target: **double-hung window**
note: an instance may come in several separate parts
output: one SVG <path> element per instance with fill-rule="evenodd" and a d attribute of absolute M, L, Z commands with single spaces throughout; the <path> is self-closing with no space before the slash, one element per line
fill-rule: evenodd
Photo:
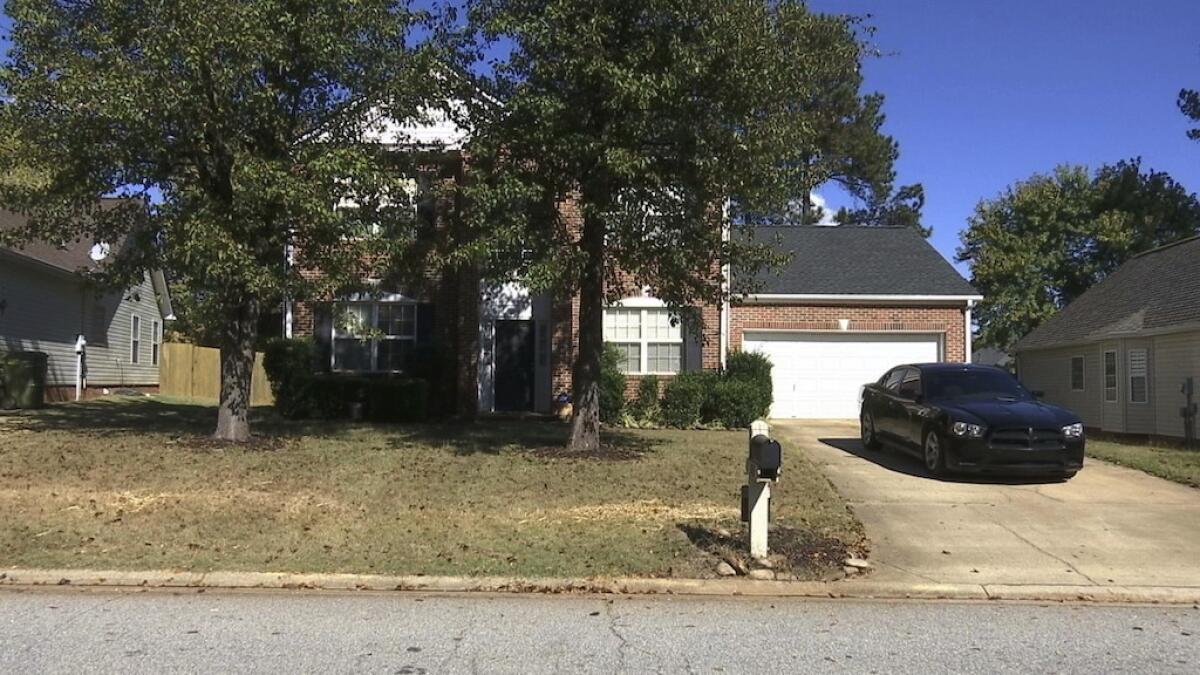
<path fill-rule="evenodd" d="M 130 364 L 138 364 L 140 360 L 141 332 L 141 321 L 139 316 L 135 314 L 131 316 L 130 360 Z"/>
<path fill-rule="evenodd" d="M 682 368 L 683 343 L 681 326 L 666 308 L 617 308 L 605 309 L 604 320 L 604 338 L 606 342 L 615 346 L 621 353 L 621 369 L 630 374 L 672 374 L 680 372 Z"/>
<path fill-rule="evenodd" d="M 152 320 L 151 339 L 151 364 L 155 366 L 159 365 L 160 356 L 161 334 L 161 324 L 159 320 Z"/>
<path fill-rule="evenodd" d="M 1104 400 L 1107 402 L 1116 402 L 1118 399 L 1118 372 L 1117 353 L 1114 351 L 1105 351 L 1103 355 L 1104 365 Z"/>
<path fill-rule="evenodd" d="M 416 343 L 416 305 L 408 302 L 359 302 L 335 305 L 333 328 L 333 369 L 341 371 L 372 372 L 400 372 L 406 369 L 408 357 Z"/>

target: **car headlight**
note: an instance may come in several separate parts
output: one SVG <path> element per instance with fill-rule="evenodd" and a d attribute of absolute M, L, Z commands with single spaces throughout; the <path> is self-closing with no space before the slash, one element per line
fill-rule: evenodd
<path fill-rule="evenodd" d="M 1082 423 L 1076 423 L 1062 427 L 1062 432 L 1065 437 L 1070 438 L 1079 438 L 1083 436 L 1084 430 Z"/>
<path fill-rule="evenodd" d="M 981 438 L 984 434 L 985 426 L 963 422 L 953 422 L 950 428 L 952 434 L 959 437 L 974 438 Z"/>

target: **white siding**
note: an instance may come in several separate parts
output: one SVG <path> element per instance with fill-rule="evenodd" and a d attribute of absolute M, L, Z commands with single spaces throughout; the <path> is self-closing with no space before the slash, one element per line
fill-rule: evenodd
<path fill-rule="evenodd" d="M 1151 364 L 1151 379 L 1149 385 L 1155 412 L 1158 434 L 1183 437 L 1183 420 L 1179 412 L 1185 402 L 1181 388 L 1186 377 L 1194 378 L 1197 394 L 1195 401 L 1200 402 L 1200 330 L 1187 333 L 1158 336 L 1153 339 L 1154 358 Z"/>
<path fill-rule="evenodd" d="M 1069 408 L 1081 416 L 1086 426 L 1099 428 L 1101 424 L 1101 404 L 1103 396 L 1103 371 L 1101 350 L 1095 345 L 1023 352 L 1018 357 L 1019 377 L 1026 388 L 1044 392 L 1044 401 Z M 1071 387 L 1071 359 L 1076 356 L 1084 356 L 1084 391 L 1073 391 Z"/>
<path fill-rule="evenodd" d="M 1122 341 L 1121 398 L 1125 406 L 1125 433 L 1152 434 L 1158 433 L 1155 419 L 1154 364 L 1157 358 L 1153 348 L 1153 340 L 1149 338 L 1127 339 Z M 1130 353 L 1134 350 L 1145 350 L 1147 362 L 1147 403 L 1135 403 L 1131 401 L 1130 390 Z"/>
<path fill-rule="evenodd" d="M 1080 414 L 1087 426 L 1100 428 L 1106 431 L 1182 437 L 1183 426 L 1180 410 L 1185 402 L 1180 388 L 1187 377 L 1193 377 L 1200 394 L 1200 330 L 1145 338 L 1130 338 L 1083 346 L 1025 352 L 1019 355 L 1020 377 L 1028 388 L 1045 391 L 1047 401 L 1070 408 Z M 1148 363 L 1148 403 L 1134 403 L 1130 401 L 1129 366 L 1129 350 L 1145 349 Z M 1118 400 L 1109 404 L 1103 401 L 1103 353 L 1106 349 L 1117 352 L 1118 378 Z M 1070 358 L 1076 355 L 1085 355 L 1085 392 L 1070 391 Z"/>
<path fill-rule="evenodd" d="M 73 387 L 75 380 L 74 346 L 77 334 L 84 334 L 88 342 L 88 386 L 154 385 L 158 383 L 158 367 L 151 364 L 150 331 L 154 320 L 162 321 L 152 285 L 147 275 L 141 284 L 124 292 L 97 295 L 78 279 L 4 256 L 0 261 L 0 299 L 5 303 L 0 318 L 0 349 L 7 351 L 29 350 L 46 352 L 49 356 L 47 384 Z M 143 333 L 140 363 L 136 366 L 130 363 L 130 318 L 135 312 L 142 317 Z"/>

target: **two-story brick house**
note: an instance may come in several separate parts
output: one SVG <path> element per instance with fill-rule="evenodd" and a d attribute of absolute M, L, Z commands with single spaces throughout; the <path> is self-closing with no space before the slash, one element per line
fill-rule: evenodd
<path fill-rule="evenodd" d="M 640 376 L 653 374 L 665 380 L 682 371 L 721 368 L 730 352 L 743 349 L 766 352 L 774 362 L 775 400 L 773 417 L 855 417 L 859 387 L 901 361 L 970 361 L 970 308 L 981 297 L 920 235 L 912 229 L 808 226 L 765 229 L 760 237 L 774 238 L 793 255 L 788 266 L 759 278 L 762 292 L 725 305 L 700 307 L 703 326 L 679 325 L 670 309 L 629 282 L 604 315 L 604 339 L 620 349 L 632 392 Z M 329 303 L 298 303 L 286 313 L 286 334 L 313 337 L 329 370 L 351 372 L 395 372 L 404 369 L 405 356 L 425 346 L 440 356 L 442 397 L 458 413 L 505 411 L 550 412 L 558 395 L 569 393 L 578 339 L 579 300 L 532 293 L 517 283 L 482 278 L 477 272 L 460 270 L 431 279 L 419 289 L 387 288 Z M 408 136 L 439 141 L 448 165 L 442 176 L 462 181 L 460 143 L 465 133 L 444 124 Z M 333 319 L 348 312 L 373 329 L 369 335 L 353 335 Z M 564 203 L 562 212 L 569 228 L 574 206 Z"/>

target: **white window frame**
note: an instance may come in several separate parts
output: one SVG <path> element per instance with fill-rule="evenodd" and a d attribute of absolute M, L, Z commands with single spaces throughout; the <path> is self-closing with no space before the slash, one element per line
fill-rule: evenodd
<path fill-rule="evenodd" d="M 1144 405 L 1149 404 L 1150 399 L 1149 390 L 1149 351 L 1145 348 L 1132 348 L 1126 350 L 1128 369 L 1128 381 L 1129 403 L 1133 404 Z M 1140 377 L 1144 382 L 1143 390 L 1145 398 L 1139 401 L 1134 398 L 1134 388 L 1133 383 L 1136 377 Z M 1141 353 L 1142 369 L 1140 375 L 1135 375 L 1134 368 L 1134 355 Z"/>
<path fill-rule="evenodd" d="M 1069 375 L 1071 392 L 1082 392 L 1086 390 L 1086 358 L 1082 355 L 1073 355 L 1070 359 L 1070 370 Z M 1080 385 L 1077 389 L 1075 386 L 1075 373 L 1074 364 L 1077 359 L 1081 363 L 1080 374 Z"/>
<path fill-rule="evenodd" d="M 1103 400 L 1107 403 L 1120 402 L 1119 389 L 1120 378 L 1119 373 L 1120 367 L 1118 353 L 1116 350 L 1105 350 L 1103 353 L 1103 361 L 1102 365 L 1103 377 Z M 1112 398 L 1109 398 L 1110 387 L 1108 385 L 1108 355 L 1113 354 L 1113 377 Z"/>
<path fill-rule="evenodd" d="M 330 367 L 333 372 L 348 373 L 400 373 L 404 371 L 390 369 L 381 371 L 378 366 L 378 346 L 380 341 L 410 341 L 415 348 L 419 327 L 419 319 L 418 302 L 403 300 L 396 301 L 390 300 L 374 301 L 348 300 L 334 303 L 332 308 L 333 318 L 330 330 Z M 411 306 L 413 310 L 413 329 L 411 335 L 390 335 L 384 334 L 367 337 L 338 337 L 338 320 L 340 309 L 351 305 L 366 306 L 370 308 L 369 324 L 372 330 L 377 330 L 380 306 Z M 364 340 L 369 343 L 370 367 L 364 370 L 339 368 L 336 363 L 336 342 L 340 339 L 349 339 Z"/>
<path fill-rule="evenodd" d="M 641 306 L 615 305 L 604 309 L 606 314 L 610 311 L 636 313 L 639 318 L 639 338 L 635 340 L 628 339 L 614 340 L 604 339 L 605 344 L 635 344 L 639 346 L 639 367 L 637 371 L 629 371 L 624 374 L 638 376 L 671 376 L 676 375 L 685 370 L 686 348 L 686 342 L 681 325 L 678 340 L 647 337 L 648 316 L 652 313 L 666 313 L 669 319 L 674 318 L 672 312 L 664 305 L 648 306 Z M 648 371 L 649 345 L 677 345 L 680 351 L 679 370 L 675 372 L 665 371 Z"/>
<path fill-rule="evenodd" d="M 139 315 L 135 314 L 131 314 L 130 325 L 130 364 L 137 366 L 140 362 L 141 332 L 141 320 Z"/>
<path fill-rule="evenodd" d="M 161 358 L 161 322 L 157 319 L 152 319 L 151 330 L 151 366 L 158 366 Z"/>

